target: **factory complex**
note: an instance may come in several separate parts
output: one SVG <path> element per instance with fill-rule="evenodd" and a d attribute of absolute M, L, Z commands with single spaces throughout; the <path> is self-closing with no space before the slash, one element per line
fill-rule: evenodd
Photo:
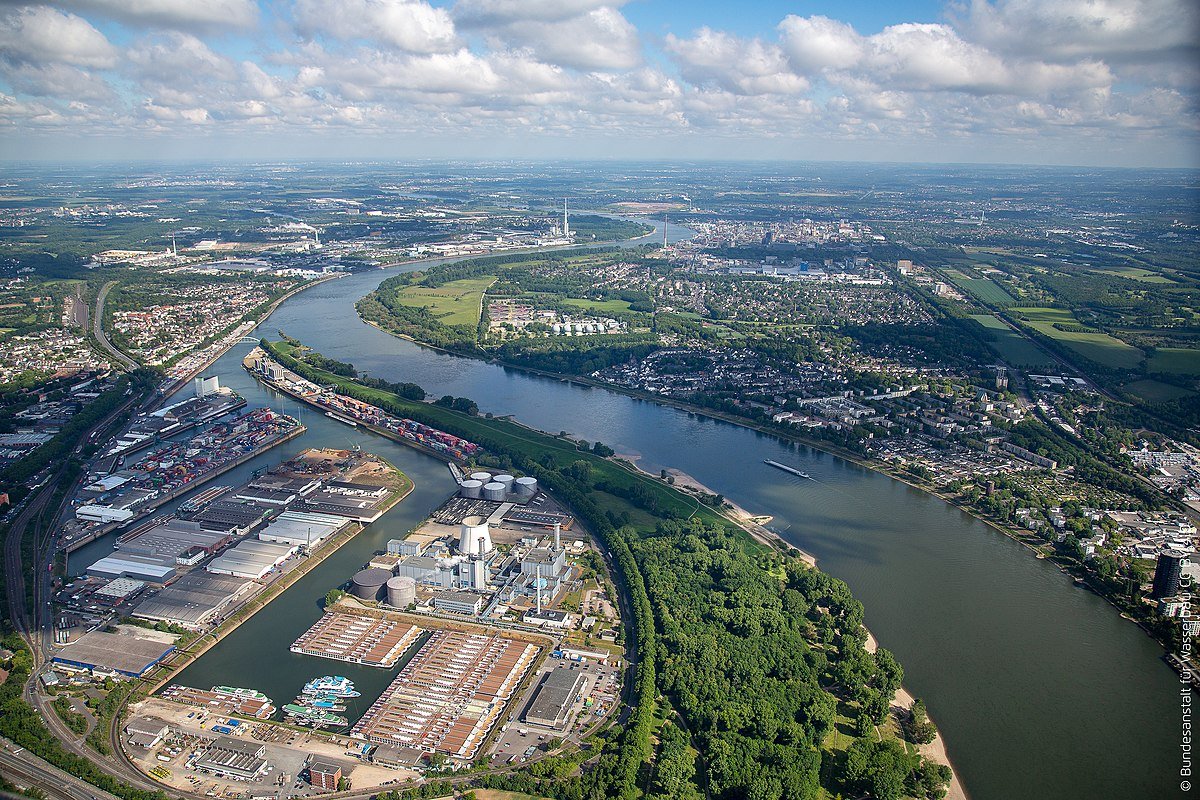
<path fill-rule="evenodd" d="M 194 396 L 151 412 L 141 413 L 135 418 L 122 435 L 116 438 L 102 455 L 102 459 L 122 458 L 231 412 L 246 405 L 245 399 L 230 390 L 220 386 L 218 376 L 204 378 L 196 378 L 194 382 Z"/>
<path fill-rule="evenodd" d="M 479 445 L 411 419 L 393 417 L 378 407 L 338 393 L 331 387 L 323 387 L 306 380 L 275 361 L 260 347 L 256 347 L 243 359 L 243 366 L 257 378 L 273 388 L 323 410 L 328 417 L 355 427 L 362 425 L 389 438 L 453 461 L 463 461 L 479 452 Z"/>

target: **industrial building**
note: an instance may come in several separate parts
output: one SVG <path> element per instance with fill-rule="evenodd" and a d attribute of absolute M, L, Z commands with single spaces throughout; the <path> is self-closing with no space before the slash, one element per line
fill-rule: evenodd
<path fill-rule="evenodd" d="M 424 551 L 424 545 L 420 542 L 416 540 L 402 539 L 390 539 L 387 544 L 387 553 L 397 555 L 403 557 L 419 555 Z"/>
<path fill-rule="evenodd" d="M 219 736 L 206 746 L 195 761 L 195 768 L 225 777 L 247 780 L 256 778 L 264 772 L 268 765 L 264 757 L 266 749 L 264 745 L 256 741 L 246 741 L 224 736 Z"/>
<path fill-rule="evenodd" d="M 87 575 L 100 578 L 120 578 L 125 577 L 150 583 L 165 584 L 177 575 L 173 556 L 168 560 L 163 558 L 129 554 L 129 555 L 118 553 L 102 558 L 87 568 Z"/>
<path fill-rule="evenodd" d="M 263 541 L 306 547 L 310 549 L 346 526 L 348 522 L 345 518 L 327 514 L 305 512 L 288 510 L 282 513 L 272 521 L 268 526 L 258 533 L 258 538 Z"/>
<path fill-rule="evenodd" d="M 544 677 L 533 700 L 525 712 L 524 719 L 530 723 L 543 725 L 556 729 L 562 729 L 569 722 L 570 712 L 576 699 L 586 684 L 586 675 L 583 671 L 562 667 L 552 670 Z"/>
<path fill-rule="evenodd" d="M 539 653 L 538 646 L 502 636 L 440 630 L 434 633 L 353 728 L 351 735 L 375 744 L 401 748 L 414 748 L 426 753 L 441 753 L 449 757 L 465 760 L 472 759 Z"/>
<path fill-rule="evenodd" d="M 148 750 L 156 746 L 169 734 L 169 725 L 164 721 L 156 717 L 134 717 L 128 721 L 124 729 L 126 740 L 128 744 Z"/>
<path fill-rule="evenodd" d="M 314 789 L 331 792 L 336 791 L 343 776 L 340 766 L 323 760 L 314 760 L 309 765 L 309 782 Z"/>
<path fill-rule="evenodd" d="M 132 611 L 133 616 L 144 619 L 178 624 L 188 627 L 199 627 L 213 618 L 245 591 L 252 584 L 244 578 L 219 575 L 205 572 L 193 572 L 181 578 L 172 585 L 143 601 Z"/>
<path fill-rule="evenodd" d="M 124 629 L 116 633 L 94 630 L 87 633 L 74 643 L 67 645 L 57 654 L 52 657 L 53 662 L 69 670 L 82 670 L 101 675 L 118 675 L 128 677 L 140 677 L 175 650 L 174 644 L 165 641 L 160 637 L 144 636 Z"/>
<path fill-rule="evenodd" d="M 232 530 L 216 530 L 203 527 L 199 522 L 171 518 L 166 520 L 147 525 L 120 537 L 115 546 L 124 554 L 169 558 L 174 561 L 183 553 L 198 548 L 208 555 L 213 554 L 233 541 L 234 537 Z"/>
<path fill-rule="evenodd" d="M 146 582 L 127 578 L 117 578 L 94 592 L 93 597 L 99 602 L 109 605 L 117 605 L 131 600 L 146 588 Z"/>
<path fill-rule="evenodd" d="M 424 632 L 416 626 L 394 619 L 372 617 L 336 611 L 328 612 L 290 646 L 291 652 L 384 668 L 392 668 Z"/>
<path fill-rule="evenodd" d="M 298 551 L 298 546 L 250 539 L 243 541 L 209 563 L 206 569 L 211 573 L 258 580 L 273 570 Z"/>
<path fill-rule="evenodd" d="M 433 596 L 433 604 L 435 609 L 446 612 L 473 616 L 477 616 L 482 609 L 484 599 L 483 595 L 466 592 L 441 592 Z"/>
<path fill-rule="evenodd" d="M 386 601 L 388 605 L 400 609 L 406 609 L 415 604 L 416 600 L 416 581 L 410 577 L 404 576 L 394 576 L 386 582 Z"/>

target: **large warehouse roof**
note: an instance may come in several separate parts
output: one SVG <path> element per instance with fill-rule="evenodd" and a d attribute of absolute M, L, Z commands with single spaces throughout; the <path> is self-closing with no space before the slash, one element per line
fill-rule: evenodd
<path fill-rule="evenodd" d="M 199 572 L 192 572 L 137 606 L 133 613 L 134 616 L 151 620 L 173 622 L 190 626 L 199 625 L 222 608 L 249 584 L 246 579 Z"/>
<path fill-rule="evenodd" d="M 104 672 L 116 672 L 135 677 L 140 676 L 174 649 L 174 645 L 159 639 L 142 637 L 128 632 L 110 633 L 97 630 L 88 632 L 76 642 L 65 647 L 52 658 L 56 662 Z"/>

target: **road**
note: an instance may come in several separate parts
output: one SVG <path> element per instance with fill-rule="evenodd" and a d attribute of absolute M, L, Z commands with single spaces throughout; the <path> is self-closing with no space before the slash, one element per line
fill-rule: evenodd
<path fill-rule="evenodd" d="M 36 756 L 18 747 L 8 740 L 0 737 L 0 773 L 9 781 L 23 786 L 40 788 L 52 800 L 117 800 L 116 797 L 58 769 Z"/>
<path fill-rule="evenodd" d="M 103 285 L 98 294 L 96 302 L 96 309 L 92 323 L 93 334 L 97 342 L 101 347 L 114 361 L 127 369 L 134 369 L 138 367 L 138 363 L 123 353 L 110 342 L 103 328 L 104 314 L 104 306 L 108 293 L 116 285 L 117 281 L 109 281 Z"/>

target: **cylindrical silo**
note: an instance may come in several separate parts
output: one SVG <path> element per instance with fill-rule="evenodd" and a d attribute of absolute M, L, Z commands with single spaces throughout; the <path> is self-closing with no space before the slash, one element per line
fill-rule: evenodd
<path fill-rule="evenodd" d="M 354 575 L 351 581 L 351 594 L 360 599 L 367 600 L 379 600 L 387 582 L 392 577 L 392 573 L 388 570 L 380 568 L 368 568 L 360 571 Z"/>
<path fill-rule="evenodd" d="M 482 497 L 483 482 L 473 479 L 469 479 L 462 482 L 459 493 L 461 497 L 474 499 L 478 499 Z"/>
<path fill-rule="evenodd" d="M 495 482 L 491 482 L 483 485 L 483 499 L 491 501 L 503 502 L 507 495 L 506 487 L 501 483 Z"/>
<path fill-rule="evenodd" d="M 506 493 L 513 491 L 513 484 L 515 480 L 514 476 L 507 474 L 501 474 L 495 476 L 493 480 L 494 482 L 502 484 L 505 488 Z"/>
<path fill-rule="evenodd" d="M 479 481 L 484 484 L 489 483 L 492 479 L 492 474 L 487 472 L 480 471 L 472 473 L 469 477 L 470 479 Z"/>
<path fill-rule="evenodd" d="M 516 494 L 523 496 L 532 496 L 536 494 L 537 490 L 537 479 L 531 476 L 525 476 L 515 480 L 514 485 Z"/>
<path fill-rule="evenodd" d="M 416 582 L 413 578 L 406 576 L 397 576 L 388 580 L 386 584 L 387 603 L 396 608 L 407 608 L 416 602 Z"/>

